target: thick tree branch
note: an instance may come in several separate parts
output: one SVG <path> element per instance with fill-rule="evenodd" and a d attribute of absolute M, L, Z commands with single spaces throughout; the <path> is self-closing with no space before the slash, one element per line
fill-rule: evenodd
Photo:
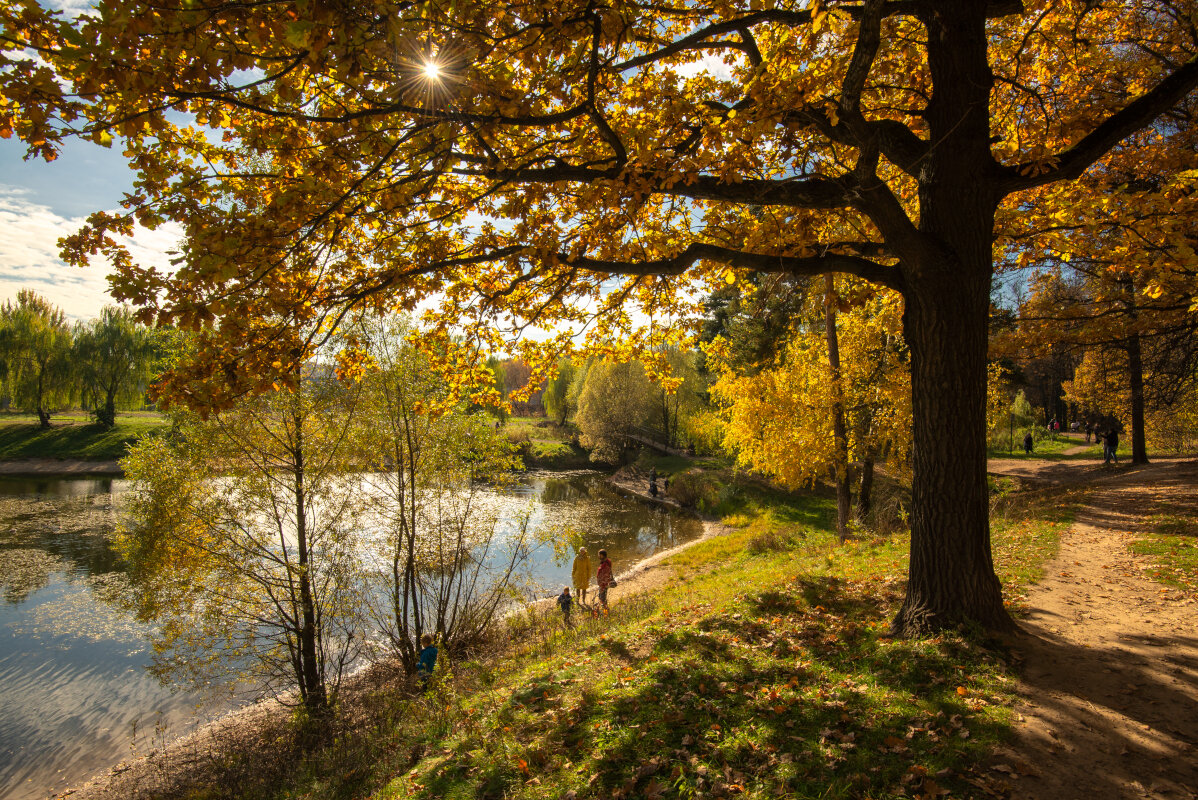
<path fill-rule="evenodd" d="M 711 46 L 711 39 L 731 33 L 737 32 L 765 22 L 774 22 L 791 26 L 796 26 L 810 23 L 811 15 L 809 11 L 792 11 L 775 9 L 752 13 L 703 27 L 669 44 L 614 65 L 613 69 L 618 72 L 634 69 L 659 61 L 681 52 L 697 49 L 704 49 Z M 730 46 L 729 42 L 720 42 L 725 47 Z"/>
<path fill-rule="evenodd" d="M 1166 77 L 1151 90 L 1105 120 L 1076 144 L 1057 155 L 1057 167 L 1034 175 L 1036 163 L 1004 168 L 1005 175 L 1000 184 L 1000 191 L 1005 195 L 1041 186 L 1058 181 L 1076 179 L 1089 167 L 1125 138 L 1146 126 L 1179 102 L 1198 86 L 1198 56 L 1194 56 L 1174 72 Z"/>
<path fill-rule="evenodd" d="M 880 42 L 880 30 L 885 0 L 866 0 L 855 46 L 842 87 L 841 109 L 848 113 L 859 112 L 861 95 L 876 56 Z"/>
<path fill-rule="evenodd" d="M 650 261 L 612 261 L 560 254 L 559 259 L 570 266 L 590 272 L 632 276 L 657 275 L 680 275 L 700 260 L 714 261 L 732 267 L 753 269 L 761 272 L 800 275 L 813 275 L 835 272 L 849 274 L 902 292 L 903 281 L 899 270 L 859 256 L 829 253 L 821 256 L 801 257 L 747 252 L 712 244 L 692 243 L 676 256 Z"/>
<path fill-rule="evenodd" d="M 712 38 L 738 31 L 742 32 L 757 25 L 772 23 L 795 27 L 810 24 L 812 16 L 810 10 L 796 11 L 777 9 L 769 9 L 748 14 L 703 27 L 679 39 L 615 65 L 614 69 L 618 71 L 633 69 L 659 61 L 681 52 L 707 49 L 713 46 Z M 924 4 L 921 0 L 886 0 L 879 3 L 880 18 L 905 14 L 917 14 Z M 851 17 L 860 18 L 869 13 L 863 5 L 840 5 L 835 10 L 848 13 Z M 742 43 L 719 41 L 721 47 L 736 47 L 752 54 L 747 36 Z M 1003 0 L 991 5 L 1022 8 L 1018 0 Z M 657 42 L 642 42 L 653 46 Z M 1002 13 L 1012 13 L 1008 10 Z"/>
<path fill-rule="evenodd" d="M 730 183 L 711 175 L 689 176 L 679 181 L 675 174 L 670 182 L 655 177 L 645 182 L 645 192 L 697 199 L 812 209 L 846 208 L 852 204 L 849 198 L 853 188 L 839 180 L 821 176 L 809 176 L 775 180 L 753 179 Z M 541 168 L 483 170 L 479 173 L 491 179 L 514 183 L 557 183 L 571 181 L 590 183 L 601 180 L 635 182 L 636 176 L 623 174 L 616 168 L 599 169 L 561 164 Z"/>
<path fill-rule="evenodd" d="M 930 150 L 929 145 L 904 124 L 891 119 L 868 120 L 857 110 L 846 111 L 835 126 L 823 107 L 809 106 L 784 116 L 784 121 L 794 124 L 810 125 L 834 142 L 860 148 L 871 145 L 876 146 L 889 161 L 909 175 L 916 176 L 921 162 Z"/>

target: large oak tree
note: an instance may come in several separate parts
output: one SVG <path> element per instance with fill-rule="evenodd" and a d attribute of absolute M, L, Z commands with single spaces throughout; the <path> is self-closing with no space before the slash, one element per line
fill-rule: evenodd
<path fill-rule="evenodd" d="M 1041 188 L 1077 178 L 1116 145 L 1175 105 L 1198 84 L 1193 3 L 1182 0 L 1069 1 L 955 0 L 720 0 L 701 2 L 299 0 L 247 4 L 206 0 L 101 0 L 95 16 L 71 25 L 27 2 L 2 9 L 0 135 L 19 134 L 37 155 L 53 156 L 63 135 L 120 138 L 140 177 L 125 214 L 98 214 L 65 249 L 78 262 L 101 250 L 117 262 L 116 292 L 152 317 L 186 326 L 212 325 L 203 359 L 174 373 L 171 391 L 198 404 L 216 404 L 279 380 L 312 344 L 279 333 L 358 305 L 381 311 L 437 301 L 428 321 L 475 335 L 436 350 L 449 367 L 466 365 L 467 349 L 538 320 L 587 325 L 594 349 L 634 349 L 673 336 L 700 291 L 745 269 L 802 274 L 845 272 L 901 291 L 912 367 L 914 471 L 910 581 L 895 629 L 912 634 L 971 619 L 993 628 L 1009 627 L 990 556 L 984 443 L 987 327 L 995 239 L 1008 215 L 1034 213 Z M 117 249 L 110 234 L 171 219 L 188 233 L 176 273 L 140 269 Z M 525 350 L 529 363 L 549 365 L 557 340 Z"/>

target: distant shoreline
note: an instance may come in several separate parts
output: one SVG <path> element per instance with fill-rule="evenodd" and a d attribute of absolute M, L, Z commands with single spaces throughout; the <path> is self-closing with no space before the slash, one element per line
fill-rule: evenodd
<path fill-rule="evenodd" d="M 124 473 L 118 460 L 97 460 L 42 458 L 24 458 L 0 461 L 0 475 L 13 476 L 100 476 L 122 477 Z"/>

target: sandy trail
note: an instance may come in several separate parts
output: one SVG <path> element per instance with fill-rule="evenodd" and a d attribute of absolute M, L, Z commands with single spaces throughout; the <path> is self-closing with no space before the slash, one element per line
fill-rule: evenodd
<path fill-rule="evenodd" d="M 1089 464 L 1045 462 L 1039 477 L 1051 483 L 1093 481 L 1096 491 L 1062 539 L 1059 557 L 1047 567 L 1045 579 L 1029 591 L 1030 612 L 1013 646 L 1025 661 L 1015 741 L 999 755 L 992 768 L 1010 777 L 1011 797 L 1044 800 L 1139 798 L 1198 799 L 1198 598 L 1146 578 L 1147 560 L 1128 551 L 1129 543 L 1152 529 L 1152 516 L 1173 507 L 1198 508 L 1198 461 L 1163 460 L 1146 467 L 1107 469 Z M 1034 462 L 1023 461 L 1012 471 L 991 465 L 1006 474 L 1025 473 Z"/>

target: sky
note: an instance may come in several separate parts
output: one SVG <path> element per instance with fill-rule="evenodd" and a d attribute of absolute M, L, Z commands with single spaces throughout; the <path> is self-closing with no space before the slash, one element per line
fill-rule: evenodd
<path fill-rule="evenodd" d="M 129 170 L 118 146 L 108 149 L 86 142 L 68 141 L 56 162 L 24 161 L 25 145 L 15 138 L 0 141 L 0 302 L 15 298 L 21 288 L 31 288 L 64 310 L 71 319 L 86 319 L 98 316 L 102 307 L 115 302 L 108 292 L 108 264 L 98 261 L 86 268 L 69 267 L 59 258 L 57 240 L 78 230 L 88 215 L 99 210 L 117 210 L 123 194 L 132 189 L 134 173 Z M 164 227 L 154 232 L 141 230 L 128 245 L 138 263 L 167 267 L 170 251 L 178 240 L 178 230 Z M 64 10 L 70 16 L 83 13 L 93 0 L 50 0 L 42 4 Z"/>
<path fill-rule="evenodd" d="M 91 212 L 118 209 L 123 194 L 131 190 L 134 173 L 128 169 L 118 147 L 108 149 L 86 142 L 69 141 L 56 161 L 47 163 L 39 159 L 24 162 L 24 145 L 15 138 L 0 141 L 0 302 L 14 298 L 20 289 L 30 288 L 64 310 L 70 319 L 88 319 L 98 315 L 103 306 L 115 303 L 108 293 L 107 263 L 97 260 L 87 268 L 68 267 L 58 255 L 57 239 L 75 232 Z M 139 230 L 129 244 L 137 263 L 166 266 L 178 237 L 177 229 L 163 227 L 156 231 Z"/>

